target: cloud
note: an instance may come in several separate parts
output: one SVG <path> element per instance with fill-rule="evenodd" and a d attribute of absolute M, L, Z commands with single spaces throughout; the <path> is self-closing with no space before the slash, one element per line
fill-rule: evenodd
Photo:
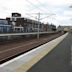
<path fill-rule="evenodd" d="M 45 2 L 49 4 L 50 5 L 56 5 L 54 6 L 59 5 L 71 4 L 72 2 L 72 0 L 40 0 L 41 2 Z"/>
<path fill-rule="evenodd" d="M 70 6 L 72 4 L 72 0 L 0 0 L 0 17 L 3 18 L 4 18 L 11 15 L 12 12 L 17 12 L 21 13 L 23 17 L 29 17 L 30 19 L 30 16 L 25 14 L 28 13 L 39 13 L 37 12 L 46 13 L 54 13 L 57 15 L 52 18 L 52 17 L 47 18 L 42 20 L 44 22 L 48 22 L 49 20 L 50 23 L 53 22 L 57 25 L 58 24 L 62 24 L 63 22 L 63 24 L 67 22 L 68 24 L 71 23 L 72 23 L 72 21 L 68 20 L 72 17 L 72 10 L 67 6 Z M 32 16 L 37 17 L 35 16 L 39 16 L 37 15 L 32 14 Z M 46 15 L 41 15 L 41 17 L 44 17 L 48 15 Z M 56 20 L 52 19 L 54 18 L 58 19 Z"/>
<path fill-rule="evenodd" d="M 68 17 L 72 17 L 72 10 L 70 11 L 64 11 L 64 15 Z"/>

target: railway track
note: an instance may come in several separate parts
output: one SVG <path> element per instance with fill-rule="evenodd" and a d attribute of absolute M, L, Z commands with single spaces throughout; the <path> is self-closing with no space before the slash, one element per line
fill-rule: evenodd
<path fill-rule="evenodd" d="M 7 42 L 9 43 L 2 45 L 4 44 L 0 45 L 0 64 L 1 64 L 13 58 L 15 58 L 15 57 L 20 55 L 33 49 L 41 45 L 54 39 L 62 35 L 61 33 L 57 33 L 59 34 L 54 34 L 43 36 L 40 37 L 40 39 L 34 38 L 32 40 L 32 38 L 26 41 L 27 40 L 17 41 L 13 42 L 15 43 L 11 42 L 13 43 L 9 42 L 11 43 Z"/>

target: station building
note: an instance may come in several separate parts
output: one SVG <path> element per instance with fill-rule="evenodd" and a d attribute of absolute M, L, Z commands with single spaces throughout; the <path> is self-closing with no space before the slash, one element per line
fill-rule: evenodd
<path fill-rule="evenodd" d="M 12 31 L 15 32 L 22 32 L 23 30 L 22 23 L 23 25 L 23 20 L 24 20 L 21 16 L 21 14 L 17 13 L 12 13 L 11 17 L 7 17 L 6 19 L 8 22 L 12 27 Z"/>
<path fill-rule="evenodd" d="M 7 17 L 6 19 L 11 26 L 12 24 L 12 28 L 14 32 L 37 32 L 38 30 L 38 23 L 39 25 L 39 31 L 43 31 L 44 30 L 43 25 L 45 25 L 40 22 L 33 20 L 22 17 L 21 18 L 21 14 L 19 13 L 12 13 L 11 17 Z"/>
<path fill-rule="evenodd" d="M 0 33 L 4 33 L 2 32 L 6 33 L 4 32 L 10 32 L 11 25 L 9 25 L 7 20 L 5 19 L 0 19 Z"/>
<path fill-rule="evenodd" d="M 12 26 L 11 30 L 14 32 L 38 32 L 39 29 L 39 32 L 43 32 L 48 31 L 56 30 L 56 26 L 52 24 L 51 25 L 42 23 L 35 20 L 30 19 L 22 17 L 20 13 L 13 13 L 12 12 L 11 17 L 7 17 L 6 19 L 11 26 Z"/>

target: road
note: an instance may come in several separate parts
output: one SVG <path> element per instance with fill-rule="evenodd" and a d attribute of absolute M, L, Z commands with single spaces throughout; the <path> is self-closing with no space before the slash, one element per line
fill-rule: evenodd
<path fill-rule="evenodd" d="M 72 52 L 72 48 L 71 50 L 72 46 L 72 35 L 70 32 L 67 37 L 58 45 L 48 54 L 37 63 L 27 71 L 30 72 L 72 72 L 72 68 L 71 70 L 72 66 L 72 62 L 71 64 L 72 60 L 72 54 L 71 56 Z"/>

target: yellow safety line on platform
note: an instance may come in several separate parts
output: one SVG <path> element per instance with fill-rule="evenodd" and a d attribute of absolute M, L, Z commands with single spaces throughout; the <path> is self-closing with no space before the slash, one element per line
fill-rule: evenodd
<path fill-rule="evenodd" d="M 39 53 L 29 61 L 28 62 L 24 64 L 13 72 L 26 72 L 35 64 L 40 60 L 46 55 L 59 44 L 68 34 L 67 32 L 65 35 L 61 36 L 58 38 L 49 42 L 48 43 L 45 47 L 45 49 L 41 52 Z"/>

